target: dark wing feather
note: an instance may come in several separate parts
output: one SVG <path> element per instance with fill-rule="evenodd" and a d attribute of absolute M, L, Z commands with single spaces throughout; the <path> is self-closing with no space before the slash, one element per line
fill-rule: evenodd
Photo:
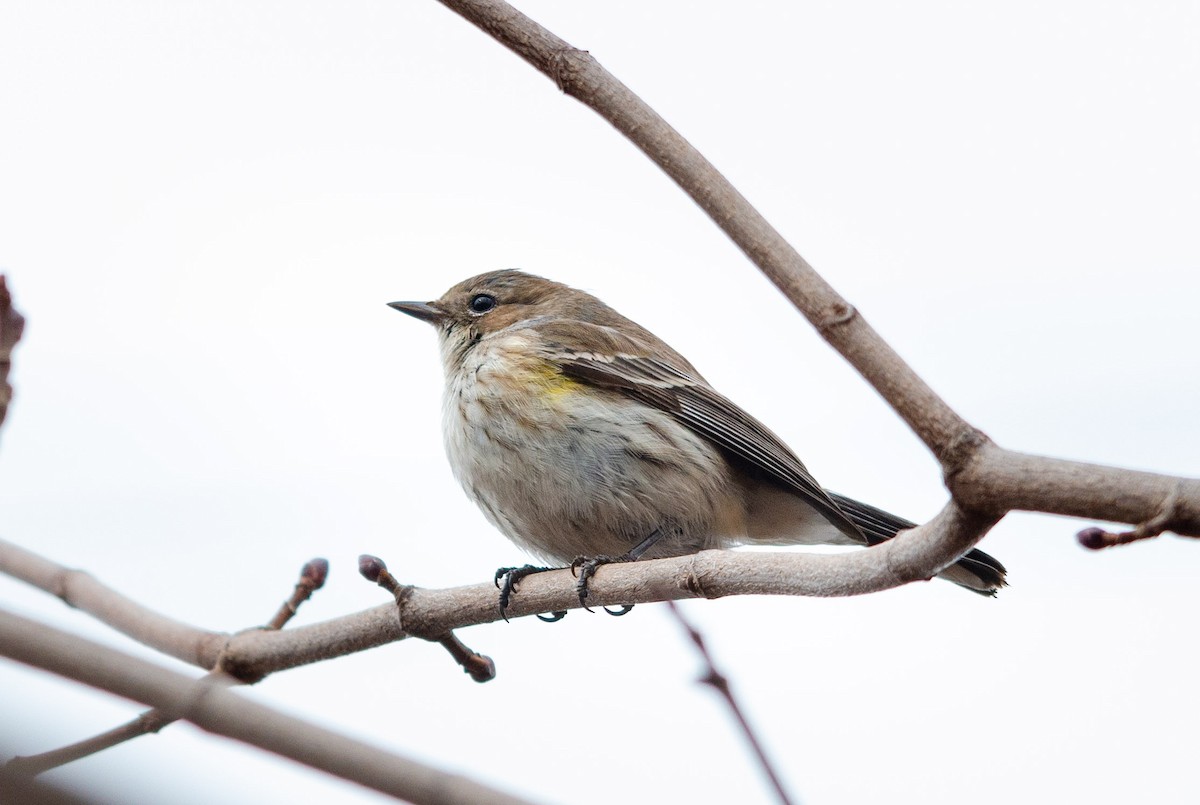
<path fill-rule="evenodd" d="M 831 498 L 863 532 L 872 546 L 891 539 L 900 531 L 916 527 L 915 523 L 875 507 L 833 492 L 828 492 Z M 996 590 L 1006 585 L 1006 569 L 997 559 L 982 551 L 972 548 L 956 563 L 958 567 L 976 576 L 979 581 L 979 585 L 960 585 L 984 595 L 993 596 Z"/>
<path fill-rule="evenodd" d="M 538 330 L 559 348 L 550 356 L 566 375 L 597 386 L 618 390 L 634 399 L 664 411 L 691 430 L 720 447 L 727 454 L 758 475 L 795 493 L 847 536 L 865 545 L 868 541 L 859 528 L 813 478 L 796 455 L 770 429 L 714 390 L 680 357 L 678 364 L 646 354 L 646 347 L 610 328 L 571 321 L 571 329 L 556 334 L 561 322 L 548 323 Z M 595 353 L 579 349 L 581 343 L 595 346 Z M 674 359 L 676 353 L 668 349 L 654 350 Z"/>

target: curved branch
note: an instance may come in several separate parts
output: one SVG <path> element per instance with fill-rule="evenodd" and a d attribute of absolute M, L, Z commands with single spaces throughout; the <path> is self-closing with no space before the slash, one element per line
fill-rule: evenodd
<path fill-rule="evenodd" d="M 772 553 L 711 550 L 688 556 L 603 566 L 589 584 L 589 604 L 614 605 L 742 595 L 852 596 L 883 590 L 931 577 L 958 559 L 994 523 L 994 519 L 963 510 L 952 502 L 929 523 L 903 533 L 881 546 L 840 554 Z M 320 623 L 280 631 L 247 630 L 234 635 L 207 631 L 198 651 L 180 658 L 209 671 L 219 662 L 221 670 L 238 679 L 256 681 L 272 673 L 384 645 L 410 637 L 438 640 L 451 630 L 500 620 L 495 585 L 491 582 L 448 589 L 407 588 L 397 601 Z M 524 579 L 506 614 L 511 618 L 581 607 L 571 571 L 565 569 L 537 574 Z M 196 629 L 158 616 L 81 573 L 90 582 L 90 594 L 100 598 L 86 611 L 138 640 L 138 631 L 123 627 L 140 618 L 160 619 L 163 628 L 172 623 L 182 632 L 178 639 L 154 630 L 152 646 L 185 644 Z M 11 557 L 17 556 L 44 569 L 35 577 L 44 581 L 60 577 L 54 563 L 0 540 L 0 569 L 54 593 L 54 584 L 39 584 L 28 574 L 12 573 Z"/>
<path fill-rule="evenodd" d="M 438 0 L 499 41 L 552 80 L 566 94 L 589 106 L 628 138 L 685 191 L 784 294 L 834 348 L 872 384 L 940 460 L 946 461 L 954 444 L 975 431 L 909 367 L 850 304 L 833 289 L 704 156 L 637 95 L 607 71 L 586 50 L 579 50 L 501 0 Z"/>
<path fill-rule="evenodd" d="M 602 567 L 590 582 L 588 601 L 593 606 L 647 603 L 690 598 L 715 598 L 733 595 L 849 596 L 874 592 L 929 578 L 959 558 L 995 521 L 964 511 L 952 502 L 932 521 L 873 548 L 838 554 L 770 553 L 712 550 L 677 558 L 640 561 Z M 410 637 L 434 638 L 454 629 L 500 620 L 494 584 L 483 584 L 439 590 L 412 588 L 395 605 L 389 604 L 314 625 L 277 632 L 243 633 L 232 637 L 222 656 L 222 666 L 232 674 L 259 676 Z M 507 612 L 509 618 L 580 608 L 573 577 L 567 569 L 535 574 L 524 579 Z"/>
<path fill-rule="evenodd" d="M 629 139 L 678 184 L 743 251 L 823 336 L 880 394 L 940 461 L 949 489 L 961 505 L 998 517 L 1015 508 L 1140 524 L 1154 522 L 1157 528 L 1200 537 L 1200 482 L 1072 462 L 1039 458 L 997 448 L 984 433 L 963 419 L 918 376 L 847 301 L 826 282 L 709 161 L 626 86 L 606 71 L 587 51 L 578 50 L 501 0 L 438 0 L 500 42 L 548 77 L 563 91 L 594 110 Z M 1172 512 L 1163 518 L 1164 484 L 1178 486 Z"/>

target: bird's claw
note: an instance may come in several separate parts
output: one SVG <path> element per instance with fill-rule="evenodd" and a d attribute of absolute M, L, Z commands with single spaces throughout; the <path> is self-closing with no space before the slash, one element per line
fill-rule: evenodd
<path fill-rule="evenodd" d="M 633 557 L 627 556 L 614 557 L 610 556 L 603 556 L 589 557 L 579 556 L 571 564 L 572 573 L 577 577 L 576 588 L 579 600 L 584 609 L 590 612 L 594 611 L 585 603 L 588 595 L 588 582 L 595 574 L 598 568 L 607 564 L 614 564 L 634 561 Z M 634 605 L 622 605 L 619 610 L 604 609 L 609 615 L 618 616 L 626 614 L 632 609 Z"/>
<path fill-rule="evenodd" d="M 503 567 L 496 570 L 493 582 L 499 591 L 498 607 L 501 617 L 508 623 L 507 611 L 519 582 L 529 575 L 554 569 L 540 566 L 526 565 L 518 567 Z M 590 612 L 594 611 L 585 603 L 588 593 L 588 582 L 601 565 L 633 561 L 630 557 L 597 556 L 599 557 L 579 557 L 571 563 L 570 569 L 577 578 L 576 589 L 581 605 Z M 557 610 L 549 613 L 536 615 L 537 619 L 547 622 L 556 622 L 563 619 L 567 615 L 567 610 Z M 618 609 L 604 608 L 605 612 L 614 616 L 626 615 L 634 605 L 623 605 Z"/>
<path fill-rule="evenodd" d="M 547 567 L 528 565 L 517 567 L 503 567 L 496 570 L 494 578 L 494 585 L 500 590 L 498 603 L 500 616 L 508 623 L 506 612 L 518 583 L 526 577 L 535 573 L 546 571 L 552 569 Z M 558 620 L 562 618 L 556 617 L 551 620 Z"/>

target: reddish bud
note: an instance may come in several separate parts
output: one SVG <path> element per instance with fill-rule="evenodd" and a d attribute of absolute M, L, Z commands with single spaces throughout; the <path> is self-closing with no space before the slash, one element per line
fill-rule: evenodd
<path fill-rule="evenodd" d="M 314 589 L 320 589 L 324 584 L 327 578 L 329 569 L 329 561 L 323 558 L 314 558 L 305 564 L 301 572 L 302 578 Z"/>
<path fill-rule="evenodd" d="M 1107 533 L 1102 529 L 1095 526 L 1079 531 L 1076 538 L 1083 547 L 1093 550 L 1098 550 L 1113 544 Z"/>
<path fill-rule="evenodd" d="M 387 570 L 386 565 L 383 560 L 373 555 L 364 554 L 359 556 L 359 571 L 362 576 L 373 583 L 378 583 L 381 576 Z"/>
<path fill-rule="evenodd" d="M 470 660 L 463 664 L 464 671 L 477 683 L 484 683 L 490 681 L 496 677 L 496 669 L 494 661 L 488 656 L 480 654 L 473 654 Z"/>

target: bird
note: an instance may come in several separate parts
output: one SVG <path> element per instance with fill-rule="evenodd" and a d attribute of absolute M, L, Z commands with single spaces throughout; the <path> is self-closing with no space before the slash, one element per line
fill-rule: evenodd
<path fill-rule="evenodd" d="M 514 268 L 479 274 L 456 284 L 435 301 L 392 301 L 388 306 L 432 325 L 437 331 L 445 378 L 442 425 L 445 448 L 454 475 L 488 520 L 512 542 L 539 560 L 577 570 L 579 599 L 586 607 L 587 579 L 604 563 L 679 556 L 746 545 L 878 545 L 915 523 L 822 487 L 786 443 L 761 422 L 715 389 L 688 360 L 648 330 L 588 293 Z M 1003 564 L 974 548 L 937 575 L 974 592 L 991 597 L 1008 582 Z M 502 615 L 520 578 L 548 567 L 529 565 L 497 570 Z"/>

